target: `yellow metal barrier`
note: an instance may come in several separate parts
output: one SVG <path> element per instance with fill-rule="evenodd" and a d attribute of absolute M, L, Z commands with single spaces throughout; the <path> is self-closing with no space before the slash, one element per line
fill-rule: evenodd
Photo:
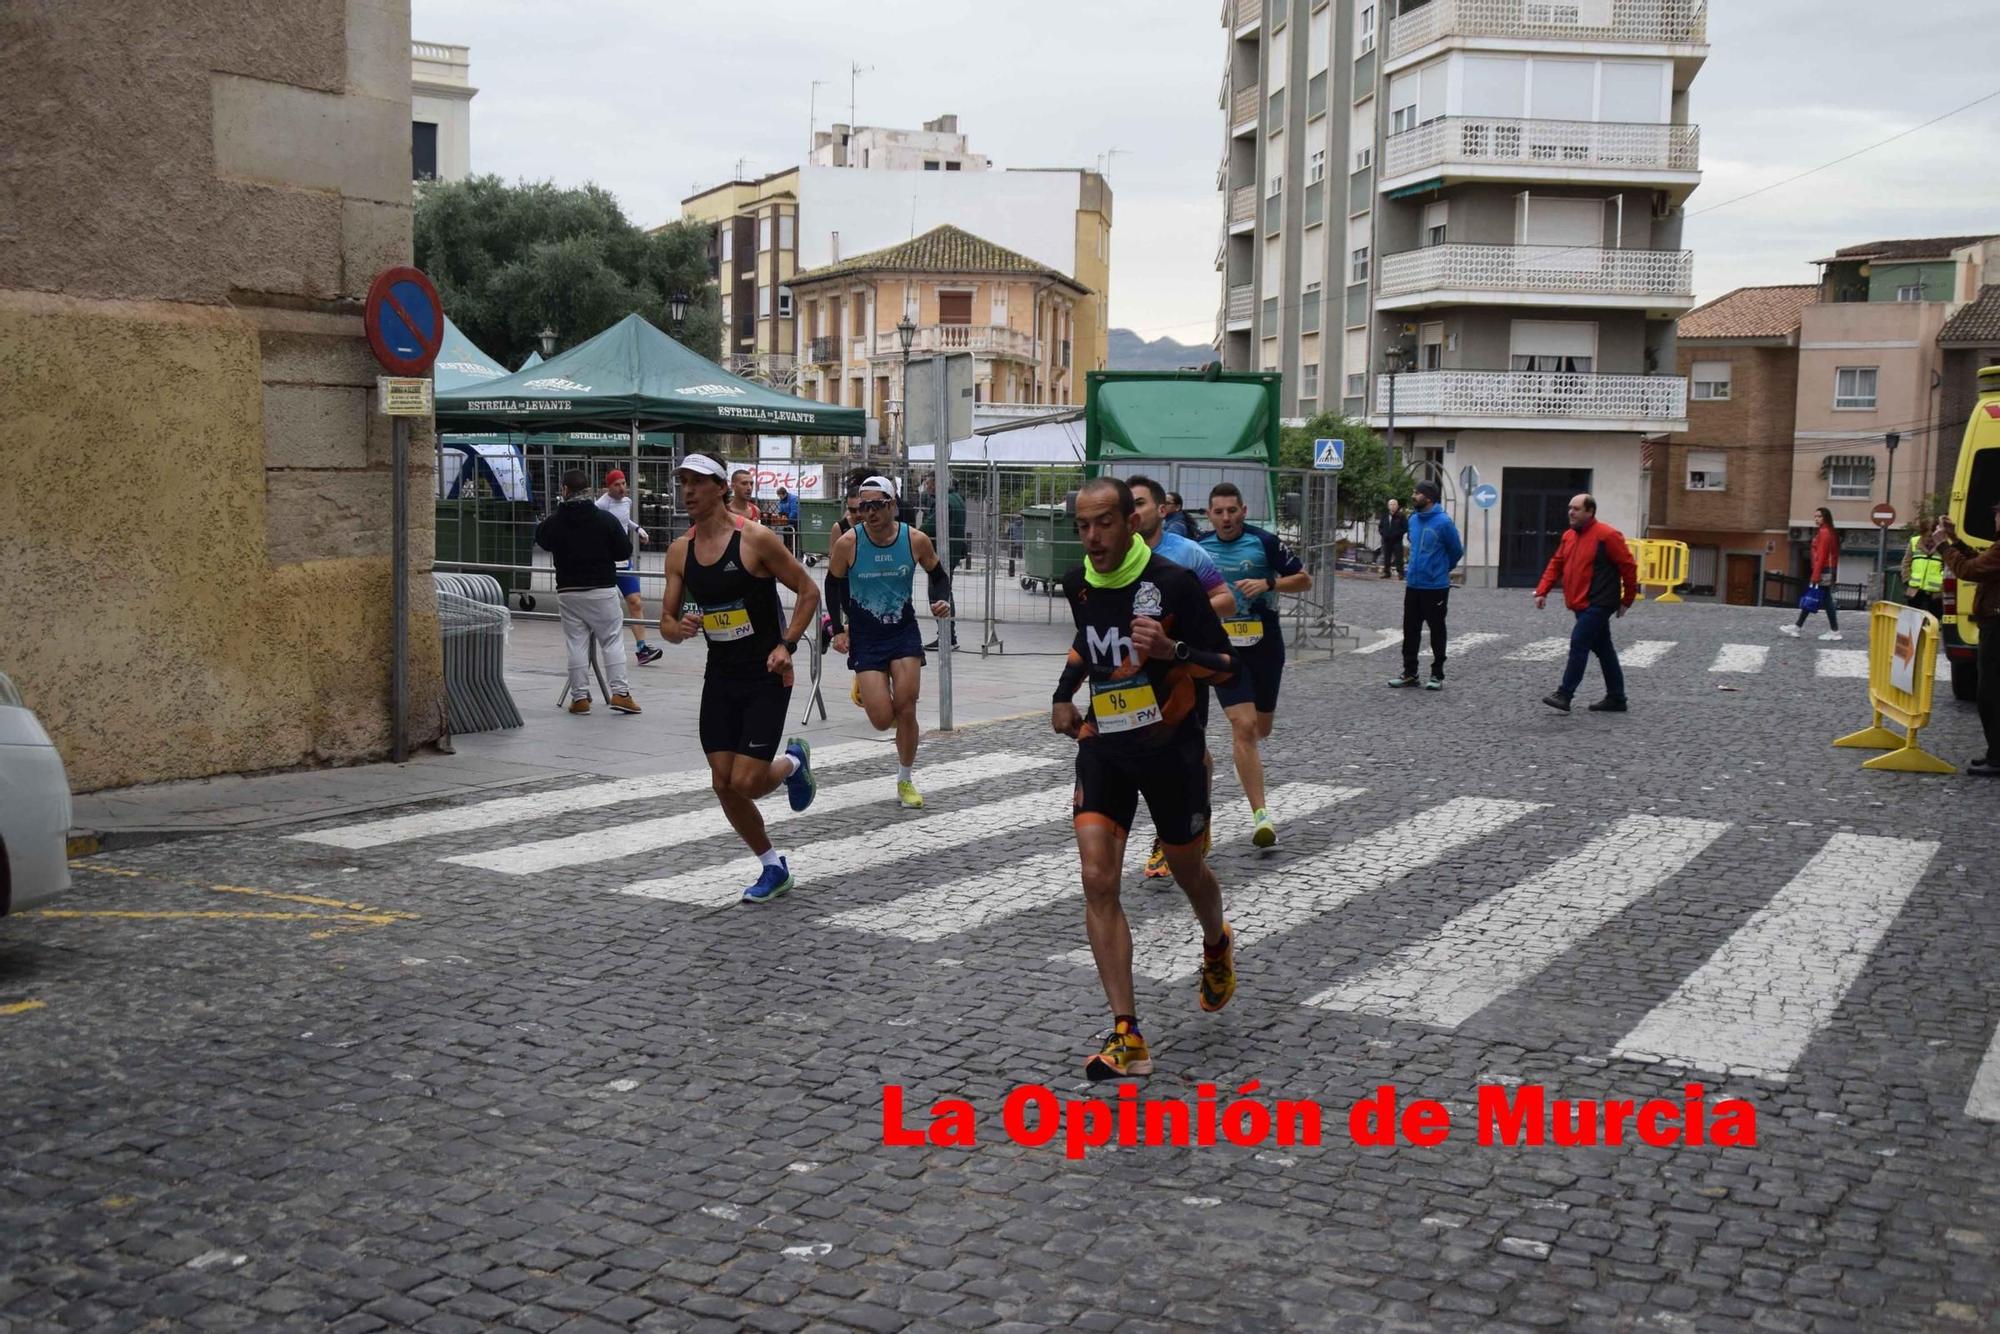
<path fill-rule="evenodd" d="M 1870 609 L 1869 644 L 1869 691 L 1874 718 L 1871 727 L 1833 741 L 1835 747 L 1883 750 L 1889 752 L 1864 761 L 1864 769 L 1914 773 L 1954 773 L 1955 766 L 1919 748 L 1916 735 L 1931 719 L 1940 625 L 1933 615 L 1890 602 L 1875 602 Z M 1912 672 L 1910 689 L 1900 688 L 1893 679 L 1899 659 Z M 1883 725 L 1886 719 L 1906 729 L 1901 736 Z M 1903 618 L 1908 617 L 1916 628 L 1912 634 Z"/>
<path fill-rule="evenodd" d="M 1661 539 L 1636 539 L 1627 541 L 1637 565 L 1637 580 L 1641 590 L 1635 601 L 1645 601 L 1645 588 L 1652 587 L 1661 589 L 1655 600 L 1662 603 L 1678 603 L 1684 600 L 1672 590 L 1687 581 L 1690 555 L 1688 544 L 1680 541 Z"/>

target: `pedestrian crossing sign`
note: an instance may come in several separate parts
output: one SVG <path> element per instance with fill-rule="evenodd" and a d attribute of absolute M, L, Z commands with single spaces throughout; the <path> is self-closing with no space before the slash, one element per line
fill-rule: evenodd
<path fill-rule="evenodd" d="M 1318 439 L 1314 441 L 1314 459 L 1313 466 L 1316 470 L 1337 471 L 1344 467 L 1344 440 L 1336 439 Z"/>

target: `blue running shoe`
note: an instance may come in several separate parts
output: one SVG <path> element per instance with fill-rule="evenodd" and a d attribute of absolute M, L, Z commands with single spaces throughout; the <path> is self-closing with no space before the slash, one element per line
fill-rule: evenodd
<path fill-rule="evenodd" d="M 793 774 L 784 780 L 787 788 L 790 807 L 794 811 L 803 811 L 811 805 L 816 795 L 816 786 L 810 767 L 810 744 L 801 737 L 792 737 L 785 752 L 796 758 L 799 764 Z"/>
<path fill-rule="evenodd" d="M 743 891 L 742 902 L 756 904 L 770 902 L 782 896 L 793 888 L 794 884 L 786 859 L 781 857 L 777 866 L 764 867 L 757 882 Z"/>

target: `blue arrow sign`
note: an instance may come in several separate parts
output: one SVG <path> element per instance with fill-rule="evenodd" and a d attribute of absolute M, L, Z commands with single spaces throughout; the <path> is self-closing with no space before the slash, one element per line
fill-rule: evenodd
<path fill-rule="evenodd" d="M 1498 503 L 1499 493 L 1496 487 L 1491 484 L 1483 484 L 1476 487 L 1471 491 L 1470 496 L 1476 507 L 1483 509 L 1491 509 Z"/>
<path fill-rule="evenodd" d="M 1314 458 L 1313 467 L 1317 470 L 1338 471 L 1344 467 L 1344 440 L 1336 439 L 1317 439 L 1314 443 Z"/>

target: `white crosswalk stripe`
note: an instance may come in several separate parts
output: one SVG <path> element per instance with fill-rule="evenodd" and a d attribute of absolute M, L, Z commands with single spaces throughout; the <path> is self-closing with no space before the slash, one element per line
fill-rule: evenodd
<path fill-rule="evenodd" d="M 1546 968 L 1564 953 L 1679 872 L 1730 827 L 1726 823 L 1640 815 L 1627 818 L 1568 858 L 1453 917 L 1443 928 L 1367 972 L 1308 999 L 1307 1004 L 1326 1009 L 1361 1012 L 1453 1028 Z"/>
<path fill-rule="evenodd" d="M 1711 958 L 1617 1044 L 1615 1056 L 1776 1079 L 1788 1074 L 1816 1032 L 1828 1023 L 1939 849 L 1937 842 L 1837 833 L 1777 895 L 1728 938 Z"/>
<path fill-rule="evenodd" d="M 1391 647 L 1401 645 L 1401 629 L 1385 629 L 1377 632 L 1381 637 L 1374 642 L 1365 645 L 1352 651 L 1355 655 L 1366 655 L 1381 652 Z"/>
<path fill-rule="evenodd" d="M 510 875 L 524 875 L 608 861 L 714 837 L 734 837 L 720 807 L 710 806 L 700 810 L 605 827 L 554 839 L 518 844 L 485 852 L 449 857 L 443 861 Z M 920 770 L 921 787 L 928 793 L 939 793 L 1054 765 L 1055 759 L 991 753 Z M 894 800 L 893 770 L 884 775 L 820 790 L 807 815 L 816 815 Z M 759 804 L 767 825 L 799 817 L 784 802 L 782 790 L 772 799 Z M 953 814 L 966 818 L 993 807 L 975 807 Z M 936 823 L 912 817 L 914 823 Z"/>
<path fill-rule="evenodd" d="M 1722 645 L 1709 669 L 1713 673 L 1758 673 L 1763 671 L 1767 663 L 1770 650 L 1768 645 L 1727 643 Z"/>
<path fill-rule="evenodd" d="M 1617 650 L 1621 666 L 1625 669 L 1646 669 L 1654 666 L 1677 646 L 1677 641 L 1641 640 Z"/>
<path fill-rule="evenodd" d="M 1870 676 L 1868 649 L 1822 649 L 1817 651 L 1816 676 L 1843 679 L 1866 679 Z M 1935 663 L 1935 677 L 1938 681 L 1950 682 L 1950 663 L 1940 650 Z"/>
<path fill-rule="evenodd" d="M 796 879 L 834 891 L 837 878 L 906 857 L 939 852 L 998 834 L 1064 819 L 1069 815 L 1073 784 L 1066 783 L 979 806 L 912 818 L 906 822 L 861 834 L 804 844 L 785 854 Z M 721 905 L 734 901 L 741 895 L 737 866 L 709 867 L 675 876 L 634 882 L 617 892 L 625 895 L 678 902 Z M 1012 772 L 1025 766 L 1020 757 L 1000 755 Z M 942 766 L 930 771 L 929 785 L 934 786 Z"/>
<path fill-rule="evenodd" d="M 1453 799 L 1342 846 L 1300 860 L 1281 871 L 1257 877 L 1242 888 L 1228 887 L 1224 897 L 1238 948 L 1293 929 L 1438 860 L 1460 846 L 1490 834 L 1543 807 L 1534 803 L 1470 797 Z M 1197 966 L 1201 936 L 1199 924 L 1183 904 L 1133 928 L 1133 966 L 1136 974 L 1169 981 L 1193 973 Z M 1083 967 L 1093 964 L 1088 946 L 1054 957 Z"/>
<path fill-rule="evenodd" d="M 1459 657 L 1484 645 L 1506 639 L 1507 635 L 1482 632 L 1472 632 L 1459 635 L 1450 634 L 1448 630 L 1446 644 L 1448 660 Z M 1428 650 L 1428 637 L 1426 637 L 1426 653 Z"/>
<path fill-rule="evenodd" d="M 1965 1109 L 1966 1115 L 1974 1119 L 2000 1121 L 2000 1029 L 1996 1029 L 1991 1045 L 1975 1075 Z"/>
<path fill-rule="evenodd" d="M 1509 661 L 1551 661 L 1566 657 L 1570 640 L 1566 637 L 1553 637 L 1532 642 L 1505 656 Z"/>
<path fill-rule="evenodd" d="M 363 849 L 438 835 L 498 827 L 556 815 L 708 790 L 712 783 L 708 769 L 582 785 L 554 791 L 496 799 L 290 835 L 293 840 L 350 849 Z M 862 741 L 832 746 L 813 752 L 814 772 L 868 759 L 888 757 L 889 751 L 882 743 Z"/>
<path fill-rule="evenodd" d="M 824 924 L 918 941 L 936 941 L 1081 893 L 1078 857 L 1074 846 L 1067 844 L 1058 850 L 1033 855 L 986 874 L 923 889 L 882 903 L 864 905 L 820 920 Z M 1275 818 L 1288 824 L 1361 794 L 1365 790 L 1298 783 L 1285 785 L 1268 794 L 1267 803 Z M 1214 818 L 1213 833 L 1218 845 L 1246 836 L 1252 826 L 1249 810 L 1238 800 Z M 1124 869 L 1127 892 L 1135 884 L 1151 846 L 1143 832 L 1129 843 Z"/>

